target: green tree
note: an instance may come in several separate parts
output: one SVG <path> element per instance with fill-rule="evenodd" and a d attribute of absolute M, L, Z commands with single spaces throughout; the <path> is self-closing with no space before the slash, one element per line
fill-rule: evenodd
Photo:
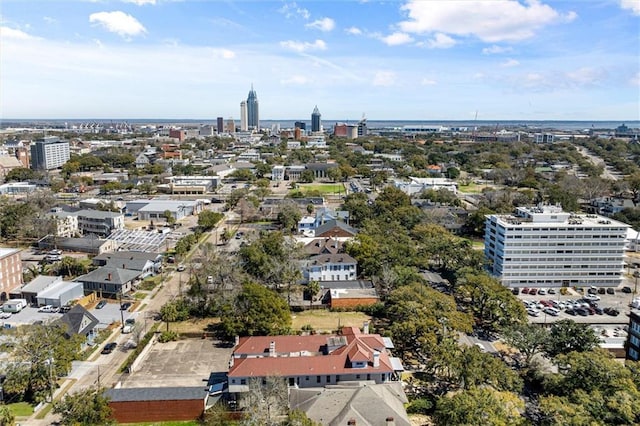
<path fill-rule="evenodd" d="M 173 302 L 169 302 L 161 307 L 160 312 L 160 317 L 166 324 L 167 331 L 169 331 L 169 327 L 170 323 L 178 320 L 179 314 L 176 304 Z"/>
<path fill-rule="evenodd" d="M 40 177 L 40 173 L 34 170 L 29 168 L 19 167 L 20 168 L 10 169 L 5 176 L 5 181 L 8 182 L 16 181 L 20 182 L 21 181 L 29 181 L 37 179 Z"/>
<path fill-rule="evenodd" d="M 502 338 L 506 343 L 519 351 L 523 355 L 525 366 L 529 366 L 533 357 L 537 354 L 543 352 L 549 335 L 548 330 L 535 324 L 525 323 L 514 323 L 509 325 L 502 330 Z"/>
<path fill-rule="evenodd" d="M 306 169 L 301 173 L 299 181 L 302 183 L 310 183 L 314 182 L 315 178 L 314 172 L 312 170 Z"/>
<path fill-rule="evenodd" d="M 231 339 L 235 336 L 272 335 L 285 334 L 290 331 L 291 321 L 291 314 L 285 301 L 275 292 L 261 285 L 253 283 L 245 283 L 242 288 L 241 292 L 237 295 L 232 305 L 228 305 L 221 314 L 221 329 L 226 338 Z"/>
<path fill-rule="evenodd" d="M 222 213 L 214 212 L 210 210 L 203 210 L 198 216 L 198 226 L 204 230 L 209 231 L 213 229 L 224 216 Z"/>
<path fill-rule="evenodd" d="M 574 351 L 582 352 L 586 351 L 590 351 L 599 345 L 600 339 L 595 333 L 594 329 L 585 323 L 578 323 L 569 319 L 565 319 L 554 322 L 550 329 L 548 340 L 544 351 L 551 357 L 555 357 L 561 354 L 567 354 Z"/>
<path fill-rule="evenodd" d="M 170 225 L 176 222 L 176 220 L 170 210 L 166 210 L 163 212 L 163 216 L 168 224 Z"/>
<path fill-rule="evenodd" d="M 75 393 L 66 395 L 64 399 L 54 403 L 54 413 L 60 414 L 62 424 L 72 426 L 80 425 L 84 426 L 103 425 L 107 425 L 112 424 L 111 417 L 112 411 L 109 405 L 109 399 L 105 396 L 103 388 L 92 387 Z"/>
<path fill-rule="evenodd" d="M 526 424 L 526 420 L 522 417 L 521 413 L 524 409 L 524 403 L 517 394 L 509 392 L 501 392 L 488 388 L 474 388 L 449 396 L 440 397 L 437 401 L 434 418 L 436 425 L 454 426 L 459 425 L 475 425 L 508 426 L 522 425 Z"/>
<path fill-rule="evenodd" d="M 15 423 L 15 417 L 12 412 L 7 405 L 2 404 L 1 406 L 0 404 L 0 425 L 7 426 L 13 426 Z"/>
<path fill-rule="evenodd" d="M 288 201 L 285 200 L 281 203 L 279 211 L 277 215 L 277 219 L 278 224 L 282 227 L 283 231 L 288 234 L 296 232 L 298 224 L 302 216 L 296 204 L 290 200 Z"/>

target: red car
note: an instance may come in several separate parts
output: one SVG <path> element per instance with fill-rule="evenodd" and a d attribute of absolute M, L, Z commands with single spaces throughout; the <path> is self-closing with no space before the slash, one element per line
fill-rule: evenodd
<path fill-rule="evenodd" d="M 537 295 L 537 289 L 535 288 L 533 288 L 529 290 L 529 294 L 532 295 Z"/>
<path fill-rule="evenodd" d="M 526 287 L 522 289 L 521 293 L 524 294 L 529 294 L 530 289 Z"/>

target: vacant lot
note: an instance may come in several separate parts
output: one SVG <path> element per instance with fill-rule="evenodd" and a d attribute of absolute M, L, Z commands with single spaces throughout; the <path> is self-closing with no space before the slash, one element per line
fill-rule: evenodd
<path fill-rule="evenodd" d="M 298 187 L 302 192 L 315 191 L 319 192 L 323 194 L 330 194 L 345 193 L 344 185 L 340 183 L 336 183 L 334 184 L 299 184 Z"/>
<path fill-rule="evenodd" d="M 329 332 L 337 330 L 338 327 L 349 326 L 362 327 L 364 321 L 369 321 L 371 316 L 358 312 L 333 312 L 325 310 L 311 310 L 298 313 L 292 314 L 292 327 L 294 331 L 299 330 L 303 327 L 309 325 L 315 330 L 321 332 L 325 331 Z"/>

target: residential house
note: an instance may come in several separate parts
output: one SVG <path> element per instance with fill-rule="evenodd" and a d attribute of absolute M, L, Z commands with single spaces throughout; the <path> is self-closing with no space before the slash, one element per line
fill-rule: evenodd
<path fill-rule="evenodd" d="M 131 270 L 140 272 L 140 278 L 144 278 L 148 276 L 154 275 L 161 272 L 163 255 L 158 253 L 135 251 L 115 251 L 117 252 L 99 254 L 98 256 L 94 257 L 92 261 L 94 265 L 105 267 L 103 266 Z"/>
<path fill-rule="evenodd" d="M 97 269 L 89 273 L 76 278 L 76 281 L 84 283 L 83 284 L 85 294 L 96 292 L 101 297 L 115 297 L 119 295 L 129 293 L 141 275 L 140 271 L 105 266 Z"/>
<path fill-rule="evenodd" d="M 404 406 L 408 401 L 400 382 L 391 382 L 383 384 L 377 384 L 365 381 L 356 381 L 321 387 L 291 389 L 289 396 L 289 406 L 291 410 L 299 410 L 305 413 L 309 419 L 319 424 L 334 426 L 352 425 L 361 426 L 407 426 L 411 425 Z"/>
<path fill-rule="evenodd" d="M 96 327 L 99 323 L 99 320 L 82 306 L 78 304 L 76 304 L 60 318 L 60 321 L 68 327 L 65 334 L 68 338 L 75 335 L 80 335 L 85 337 L 85 344 L 92 344 L 96 336 L 97 336 Z"/>
<path fill-rule="evenodd" d="M 149 157 L 142 152 L 136 157 L 135 161 L 135 165 L 137 169 L 143 169 L 147 166 L 151 164 Z"/>
<path fill-rule="evenodd" d="M 307 281 L 324 281 L 355 280 L 357 277 L 357 261 L 353 258 L 345 253 L 338 253 L 334 254 L 322 254 L 314 256 L 310 258 L 303 275 Z"/>
<path fill-rule="evenodd" d="M 336 238 L 331 238 L 326 237 L 322 238 L 316 238 L 304 245 L 304 252 L 310 255 L 331 254 L 335 254 L 343 251 L 343 247 L 344 243 Z"/>
<path fill-rule="evenodd" d="M 297 232 L 300 234 L 308 233 L 312 233 L 314 231 L 315 227 L 315 218 L 316 217 L 312 216 L 305 215 L 298 221 L 298 225 Z"/>
<path fill-rule="evenodd" d="M 11 170 L 19 168 L 23 168 L 24 166 L 19 159 L 14 156 L 6 155 L 0 155 L 0 179 L 4 179 L 4 178 Z"/>
<path fill-rule="evenodd" d="M 363 333 L 356 327 L 344 327 L 339 335 L 275 336 L 252 336 L 239 338 L 232 354 L 228 375 L 228 390 L 239 402 L 240 408 L 247 402 L 242 398 L 250 389 L 253 379 L 259 383 L 269 377 L 275 376 L 285 378 L 289 386 L 295 388 L 314 388 L 356 381 L 366 381 L 380 384 L 400 380 L 398 375 L 403 369 L 401 361 L 391 356 L 389 350 L 393 348 L 391 340 L 375 334 L 368 334 L 368 323 Z"/>
<path fill-rule="evenodd" d="M 332 238 L 335 237 L 354 237 L 358 231 L 354 228 L 340 220 L 330 220 L 316 228 L 315 233 L 315 238 L 326 237 Z"/>

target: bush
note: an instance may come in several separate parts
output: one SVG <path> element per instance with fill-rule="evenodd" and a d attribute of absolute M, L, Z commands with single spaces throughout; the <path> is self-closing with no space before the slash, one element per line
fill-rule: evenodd
<path fill-rule="evenodd" d="M 433 402 L 426 398 L 419 398 L 412 401 L 407 405 L 406 409 L 407 413 L 412 414 L 430 414 L 433 409 Z"/>
<path fill-rule="evenodd" d="M 158 339 L 159 343 L 166 343 L 166 342 L 178 340 L 179 336 L 177 332 L 173 331 L 163 331 Z"/>

